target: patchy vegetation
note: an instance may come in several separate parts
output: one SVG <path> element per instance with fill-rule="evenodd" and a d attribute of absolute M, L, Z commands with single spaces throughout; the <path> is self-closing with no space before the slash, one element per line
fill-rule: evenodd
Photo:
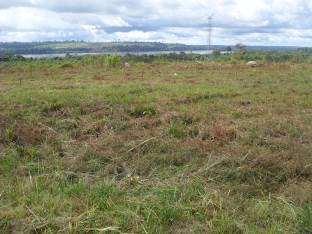
<path fill-rule="evenodd" d="M 305 62 L 262 63 L 259 67 L 252 68 L 245 66 L 245 62 L 193 62 L 189 61 L 171 62 L 161 59 L 148 63 L 127 61 L 132 65 L 124 70 L 120 58 L 87 57 L 80 59 L 21 61 L 0 64 L 0 232 L 66 232 L 159 233 L 163 232 L 182 233 L 312 233 L 312 227 L 312 64 Z"/>

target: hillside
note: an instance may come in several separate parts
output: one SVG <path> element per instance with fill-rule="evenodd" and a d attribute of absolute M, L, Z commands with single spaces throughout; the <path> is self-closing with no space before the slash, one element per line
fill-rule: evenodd
<path fill-rule="evenodd" d="M 13 43 L 0 43 L 0 54 L 8 53 L 17 54 L 42 54 L 75 53 L 103 53 L 126 52 L 132 53 L 141 52 L 164 51 L 173 51 L 171 52 L 180 51 L 190 51 L 207 50 L 207 45 L 196 45 L 174 44 L 163 43 L 153 42 L 103 42 L 95 43 L 85 42 L 69 41 L 67 42 L 39 42 L 23 43 L 19 42 Z M 298 49 L 298 47 L 283 47 L 273 46 L 269 47 L 263 46 L 250 46 L 246 48 L 251 51 L 293 51 Z M 215 45 L 210 49 L 218 50 L 222 50 L 235 49 L 235 46 Z"/>

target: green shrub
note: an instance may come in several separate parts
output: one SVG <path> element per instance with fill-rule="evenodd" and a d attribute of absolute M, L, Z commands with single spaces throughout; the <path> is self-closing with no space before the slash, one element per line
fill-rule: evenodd
<path fill-rule="evenodd" d="M 121 57 L 119 56 L 114 55 L 110 55 L 106 57 L 106 65 L 109 67 L 113 67 L 113 68 L 117 67 L 121 65 Z"/>

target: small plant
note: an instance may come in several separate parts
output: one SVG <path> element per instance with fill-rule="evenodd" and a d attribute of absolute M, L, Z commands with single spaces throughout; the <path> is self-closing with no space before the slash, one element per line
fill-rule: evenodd
<path fill-rule="evenodd" d="M 16 140 L 15 129 L 12 127 L 8 128 L 5 131 L 4 137 L 5 141 L 5 142 L 9 143 L 13 143 Z"/>
<path fill-rule="evenodd" d="M 180 139 L 185 138 L 187 135 L 187 133 L 185 125 L 177 124 L 172 124 L 170 128 L 169 129 L 169 134 L 174 137 Z"/>
<path fill-rule="evenodd" d="M 134 108 L 135 109 L 130 110 L 130 115 L 134 117 L 138 118 L 146 116 L 154 116 L 158 113 L 157 112 L 156 108 L 155 108 L 151 106 L 146 106 L 148 107 L 142 106 L 138 106 Z"/>
<path fill-rule="evenodd" d="M 47 104 L 43 107 L 42 112 L 43 114 L 48 115 L 55 112 L 61 111 L 63 107 L 63 104 L 59 103 L 49 103 Z"/>

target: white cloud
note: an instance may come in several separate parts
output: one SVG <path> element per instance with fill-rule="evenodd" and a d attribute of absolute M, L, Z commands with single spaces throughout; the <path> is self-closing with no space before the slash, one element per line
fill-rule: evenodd
<path fill-rule="evenodd" d="M 26 7 L 19 7 L 15 8 L 0 10 L 0 28 L 15 31 L 39 31 L 43 30 L 48 31 L 58 30 L 75 29 L 76 26 L 62 19 L 57 13 L 45 10 Z"/>

